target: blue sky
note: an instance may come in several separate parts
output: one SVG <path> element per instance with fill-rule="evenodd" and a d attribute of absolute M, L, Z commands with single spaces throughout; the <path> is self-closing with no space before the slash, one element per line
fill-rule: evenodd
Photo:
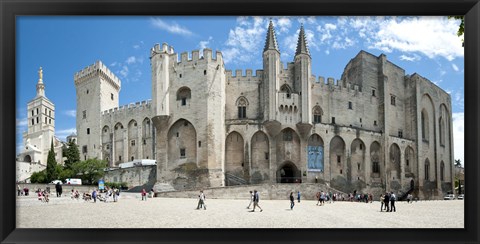
<path fill-rule="evenodd" d="M 464 51 L 460 37 L 456 36 L 459 22 L 442 17 L 293 17 L 228 17 L 164 17 L 80 17 L 22 16 L 17 18 L 16 83 L 16 130 L 17 153 L 22 147 L 22 133 L 27 129 L 27 103 L 35 97 L 39 66 L 43 68 L 43 79 L 47 98 L 55 104 L 56 116 L 56 135 L 63 140 L 75 130 L 76 96 L 73 78 L 75 73 L 99 60 L 108 66 L 121 80 L 120 105 L 151 99 L 151 81 L 149 53 L 155 43 L 167 43 L 173 46 L 177 53 L 200 50 L 206 47 L 222 52 L 227 70 L 262 69 L 262 53 L 269 20 L 274 22 L 282 60 L 285 64 L 293 60 L 300 24 L 304 25 L 311 54 L 313 75 L 339 79 L 347 62 L 362 49 L 377 56 L 384 53 L 390 61 L 405 69 L 406 74 L 417 73 L 433 82 L 451 95 L 453 112 L 454 158 L 464 160 Z"/>

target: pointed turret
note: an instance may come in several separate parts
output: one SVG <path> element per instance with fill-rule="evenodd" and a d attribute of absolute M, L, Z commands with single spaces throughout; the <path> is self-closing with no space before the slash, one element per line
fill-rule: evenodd
<path fill-rule="evenodd" d="M 302 23 L 298 39 L 296 51 L 295 56 L 299 55 L 300 54 L 306 54 L 310 56 L 310 53 L 308 47 L 305 33 L 304 28 Z"/>
<path fill-rule="evenodd" d="M 41 66 L 38 71 L 39 77 L 36 87 L 37 91 L 37 97 L 40 96 L 45 96 L 44 88 L 45 88 L 43 81 L 43 71 Z"/>
<path fill-rule="evenodd" d="M 267 32 L 266 40 L 264 50 L 264 52 L 268 50 L 275 50 L 279 51 L 276 39 L 275 31 L 274 29 L 273 22 L 270 20 L 269 26 Z"/>

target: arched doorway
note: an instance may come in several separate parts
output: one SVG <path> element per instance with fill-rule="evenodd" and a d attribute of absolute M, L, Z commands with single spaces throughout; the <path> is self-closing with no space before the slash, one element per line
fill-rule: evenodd
<path fill-rule="evenodd" d="M 31 156 L 29 155 L 27 155 L 25 156 L 23 161 L 26 162 L 32 162 Z"/>
<path fill-rule="evenodd" d="M 277 183 L 301 183 L 301 173 L 295 165 L 294 163 L 288 161 L 284 163 L 282 167 L 280 167 L 277 171 Z"/>

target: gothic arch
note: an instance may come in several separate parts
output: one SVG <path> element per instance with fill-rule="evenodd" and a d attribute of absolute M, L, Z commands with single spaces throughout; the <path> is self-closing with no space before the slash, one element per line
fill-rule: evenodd
<path fill-rule="evenodd" d="M 252 170 L 254 171 L 258 169 L 259 170 L 263 170 L 268 171 L 269 167 L 270 150 L 269 149 L 269 140 L 267 135 L 262 131 L 257 131 L 252 137 L 251 142 L 252 166 Z"/>
<path fill-rule="evenodd" d="M 287 99 L 291 98 L 291 95 L 293 91 L 291 87 L 287 84 L 283 84 L 280 89 L 280 93 L 284 93 L 286 94 L 286 98 L 289 98 Z"/>
<path fill-rule="evenodd" d="M 226 138 L 225 149 L 225 173 L 232 174 L 239 177 L 244 178 L 244 167 L 246 166 L 244 163 L 244 140 L 241 134 L 233 130 Z"/>
<path fill-rule="evenodd" d="M 301 149 L 300 144 L 300 139 L 297 133 L 292 128 L 288 127 L 282 130 L 275 138 L 276 144 L 276 155 L 277 165 L 282 162 L 286 161 L 290 161 L 298 166 L 297 164 L 301 163 L 300 152 Z"/>
<path fill-rule="evenodd" d="M 431 181 L 432 177 L 431 171 L 432 171 L 429 159 L 427 158 L 426 157 L 424 164 L 424 180 L 427 181 Z"/>
<path fill-rule="evenodd" d="M 324 153 L 324 142 L 320 135 L 319 135 L 315 133 L 310 136 L 308 140 L 307 155 L 307 168 L 310 170 L 317 170 L 324 171 L 325 166 Z"/>
<path fill-rule="evenodd" d="M 111 158 L 112 146 L 112 134 L 109 126 L 105 125 L 102 129 L 101 133 L 102 137 L 102 158 L 104 158 L 108 163 L 108 165 L 112 165 L 112 163 L 109 159 Z"/>
<path fill-rule="evenodd" d="M 239 119 L 243 119 L 247 118 L 247 109 L 249 105 L 249 103 L 247 99 L 243 96 L 241 96 L 237 99 L 236 104 L 238 111 L 238 117 Z"/>
<path fill-rule="evenodd" d="M 132 161 L 139 158 L 138 151 L 138 142 L 139 144 L 138 137 L 138 124 L 136 120 L 132 119 L 128 124 L 128 142 L 127 140 L 128 146 L 128 161 Z"/>
<path fill-rule="evenodd" d="M 323 111 L 321 107 L 318 105 L 317 105 L 312 109 L 313 117 L 312 115 L 313 121 L 314 124 L 319 123 L 321 123 L 321 119 L 323 115 Z"/>
<path fill-rule="evenodd" d="M 111 159 L 114 163 L 115 166 L 117 166 L 121 163 L 126 162 L 129 160 L 124 158 L 123 159 L 124 145 L 124 129 L 123 125 L 119 122 L 114 126 L 114 151 L 115 159 Z"/>
<path fill-rule="evenodd" d="M 356 139 L 352 141 L 351 145 L 350 154 L 350 161 L 348 161 L 348 165 L 347 178 L 350 178 L 352 182 L 357 180 L 366 181 L 365 176 L 365 166 L 366 168 L 365 160 L 366 150 L 364 142 L 361 139 L 357 138 Z"/>
<path fill-rule="evenodd" d="M 435 118 L 435 109 L 434 104 L 432 99 L 429 94 L 425 94 L 422 96 L 421 103 L 421 135 L 422 141 L 431 143 L 429 144 L 433 146 L 433 141 L 435 130 L 434 126 Z"/>
<path fill-rule="evenodd" d="M 30 155 L 25 155 L 24 160 L 23 158 L 23 162 L 32 162 L 32 159 Z"/>
<path fill-rule="evenodd" d="M 383 160 L 382 162 L 383 156 L 383 152 L 382 152 L 380 143 L 376 141 L 373 141 L 370 147 L 370 154 L 372 169 L 371 169 L 372 174 L 371 174 L 373 178 L 383 178 L 384 173 Z"/>
<path fill-rule="evenodd" d="M 330 159 L 329 161 L 332 174 L 333 178 L 333 175 L 337 175 L 341 176 L 345 178 L 346 172 L 345 173 L 346 167 L 346 145 L 344 141 L 341 137 L 337 135 L 331 139 L 329 153 L 330 151 Z"/>
<path fill-rule="evenodd" d="M 276 172 L 277 183 L 301 183 L 301 173 L 296 164 L 290 161 L 283 161 L 279 166 Z"/>
<path fill-rule="evenodd" d="M 152 122 L 147 116 L 142 122 L 142 141 L 141 139 L 143 153 L 142 151 L 143 158 L 148 159 L 153 159 L 153 139 L 153 127 Z"/>
<path fill-rule="evenodd" d="M 401 153 L 400 148 L 396 143 L 392 143 L 389 150 L 389 161 L 388 170 L 391 176 L 390 180 L 395 180 L 399 181 L 400 180 L 401 172 L 401 166 L 400 168 L 401 162 Z"/>
<path fill-rule="evenodd" d="M 412 177 L 413 177 L 417 176 L 416 171 L 417 173 L 417 165 L 415 153 L 412 147 L 411 146 L 407 146 L 405 150 L 405 172 Z"/>
<path fill-rule="evenodd" d="M 185 119 L 178 119 L 175 123 L 171 125 L 169 129 L 167 134 L 168 148 L 168 169 L 172 170 L 173 169 L 183 164 L 188 163 L 197 163 L 197 150 L 196 143 L 197 139 L 196 130 L 192 123 Z"/>

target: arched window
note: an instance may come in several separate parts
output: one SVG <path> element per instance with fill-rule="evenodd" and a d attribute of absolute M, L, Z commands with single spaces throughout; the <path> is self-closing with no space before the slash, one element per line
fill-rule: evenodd
<path fill-rule="evenodd" d="M 425 160 L 425 180 L 429 180 L 429 176 L 430 164 L 428 158 Z"/>
<path fill-rule="evenodd" d="M 445 123 L 443 117 L 440 117 L 439 122 L 439 134 L 440 144 L 441 146 L 445 146 Z"/>
<path fill-rule="evenodd" d="M 323 114 L 323 112 L 320 106 L 319 107 L 318 105 L 313 108 L 313 122 L 314 124 L 321 123 L 321 117 Z"/>
<path fill-rule="evenodd" d="M 286 84 L 282 85 L 282 86 L 280 90 L 281 93 L 286 93 L 286 98 L 290 99 L 291 97 L 292 89 Z"/>
<path fill-rule="evenodd" d="M 238 108 L 238 119 L 243 119 L 247 118 L 246 111 L 247 106 L 248 108 L 248 100 L 244 97 L 243 96 L 238 98 L 236 104 Z"/>
<path fill-rule="evenodd" d="M 422 134 L 422 138 L 424 141 L 428 141 L 429 137 L 429 128 L 428 115 L 425 109 L 423 109 L 421 113 L 421 122 Z"/>
<path fill-rule="evenodd" d="M 177 100 L 181 101 L 181 106 L 186 106 L 187 104 L 187 100 L 191 98 L 191 90 L 187 87 L 181 87 L 177 92 Z"/>

